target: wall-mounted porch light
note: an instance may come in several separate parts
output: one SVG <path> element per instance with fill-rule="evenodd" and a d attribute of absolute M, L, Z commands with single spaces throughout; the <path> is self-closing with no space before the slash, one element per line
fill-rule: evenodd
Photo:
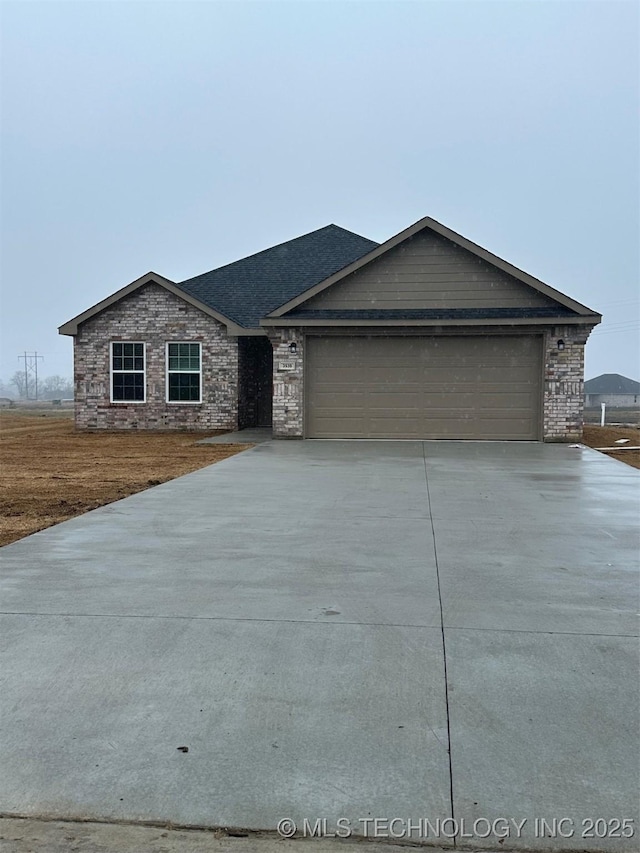
<path fill-rule="evenodd" d="M 289 350 L 291 354 L 296 354 L 297 352 L 297 343 L 292 341 L 289 345 Z"/>
<path fill-rule="evenodd" d="M 565 343 L 563 339 L 559 339 L 557 342 L 557 349 L 560 351 L 564 350 L 565 346 Z"/>

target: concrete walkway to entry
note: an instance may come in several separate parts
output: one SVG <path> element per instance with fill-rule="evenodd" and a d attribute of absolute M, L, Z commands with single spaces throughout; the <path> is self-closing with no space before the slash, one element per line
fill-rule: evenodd
<path fill-rule="evenodd" d="M 523 849 L 638 850 L 638 755 L 637 530 L 640 478 L 636 471 L 591 450 L 531 443 L 339 442 L 269 442 L 227 460 L 49 529 L 2 549 L 2 637 L 0 812 L 7 814 L 274 830 L 280 818 L 326 820 L 328 832 L 343 817 L 357 834 L 373 834 L 369 818 L 396 819 L 395 839 L 410 821 L 428 820 L 445 831 L 426 840 L 450 846 L 453 827 L 472 835 L 457 840 L 478 848 Z M 588 837 L 597 818 L 636 821 L 632 839 L 607 823 L 608 838 Z M 539 838 L 541 820 L 566 820 L 556 838 Z M 500 843 L 498 818 L 526 822 Z"/>
<path fill-rule="evenodd" d="M 248 443 L 259 444 L 272 440 L 272 428 L 267 428 L 259 427 L 257 428 L 248 428 L 236 431 L 225 433 L 200 440 L 196 443 L 203 444 L 239 444 Z"/>

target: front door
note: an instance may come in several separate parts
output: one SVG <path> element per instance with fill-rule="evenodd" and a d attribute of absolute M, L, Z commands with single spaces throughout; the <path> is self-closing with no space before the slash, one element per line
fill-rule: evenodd
<path fill-rule="evenodd" d="M 273 355 L 272 346 L 269 339 L 257 339 L 257 354 L 255 368 L 256 417 L 256 427 L 270 427 L 272 423 L 273 366 Z"/>

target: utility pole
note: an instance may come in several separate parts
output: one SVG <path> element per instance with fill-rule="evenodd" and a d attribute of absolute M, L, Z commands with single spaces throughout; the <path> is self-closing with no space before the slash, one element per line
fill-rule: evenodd
<path fill-rule="evenodd" d="M 37 351 L 30 353 L 25 350 L 23 354 L 18 356 L 18 360 L 22 359 L 24 363 L 25 389 L 25 398 L 29 400 L 29 392 L 30 378 L 34 379 L 34 388 L 35 392 L 34 399 L 38 401 L 38 360 L 44 360 L 42 355 L 38 355 Z"/>

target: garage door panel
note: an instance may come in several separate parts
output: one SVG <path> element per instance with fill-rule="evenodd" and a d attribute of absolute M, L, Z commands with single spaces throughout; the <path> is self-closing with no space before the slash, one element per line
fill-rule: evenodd
<path fill-rule="evenodd" d="M 510 417 L 507 425 L 506 419 L 495 416 L 488 418 L 479 417 L 474 415 L 473 417 L 460 413 L 456 426 L 456 439 L 521 440 L 529 440 L 532 426 L 530 418 L 526 415 L 519 417 Z M 430 419 L 430 433 L 429 438 L 451 439 L 451 412 L 432 412 Z"/>
<path fill-rule="evenodd" d="M 420 402 L 420 395 L 417 389 L 413 391 L 407 389 L 390 392 L 382 391 L 379 389 L 373 389 L 368 397 L 368 408 L 372 411 L 389 411 L 393 412 L 402 411 L 419 411 L 421 407 Z"/>
<path fill-rule="evenodd" d="M 352 418 L 346 415 L 340 418 L 340 427 L 341 433 L 340 438 L 362 438 L 365 425 L 362 418 Z M 336 422 L 334 418 L 327 418 L 319 417 L 316 428 L 320 434 L 316 437 L 335 438 L 334 432 Z"/>
<path fill-rule="evenodd" d="M 370 386 L 375 386 L 385 384 L 393 387 L 399 383 L 414 383 L 419 384 L 423 381 L 422 376 L 422 368 L 418 365 L 389 365 L 385 366 L 377 365 L 365 365 L 366 375 L 363 380 Z"/>
<path fill-rule="evenodd" d="M 308 337 L 306 344 L 305 398 L 306 402 L 306 435 L 319 438 L 442 438 L 537 439 L 539 429 L 541 366 L 541 337 L 530 335 L 485 337 L 480 336 L 432 338 L 424 337 Z"/>
<path fill-rule="evenodd" d="M 417 418 L 396 419 L 391 416 L 384 418 L 378 418 L 372 417 L 369 422 L 370 428 L 377 437 L 383 436 L 386 438 L 419 438 L 421 431 L 421 420 Z"/>
<path fill-rule="evenodd" d="M 362 369 L 357 365 L 352 366 L 329 366 L 321 371 L 313 369 L 308 373 L 308 377 L 316 381 L 319 386 L 325 385 L 332 386 L 342 383 L 354 388 L 360 381 L 362 377 Z"/>
<path fill-rule="evenodd" d="M 506 416 L 515 411 L 524 411 L 530 414 L 530 395 L 525 393 L 506 394 L 502 392 L 489 392 L 480 399 L 478 394 L 471 391 L 461 391 L 457 390 L 455 394 L 448 394 L 444 390 L 428 393 L 428 411 L 441 410 L 453 410 L 477 414 L 494 411 Z"/>
<path fill-rule="evenodd" d="M 523 392 L 515 392 L 511 394 L 507 394 L 501 391 L 489 391 L 484 399 L 476 400 L 477 405 L 475 410 L 481 413 L 488 411 L 496 411 L 500 413 L 501 417 L 508 417 L 516 412 L 525 412 L 531 417 L 531 405 L 530 394 Z M 470 406 L 472 403 L 472 399 L 470 399 Z"/>

